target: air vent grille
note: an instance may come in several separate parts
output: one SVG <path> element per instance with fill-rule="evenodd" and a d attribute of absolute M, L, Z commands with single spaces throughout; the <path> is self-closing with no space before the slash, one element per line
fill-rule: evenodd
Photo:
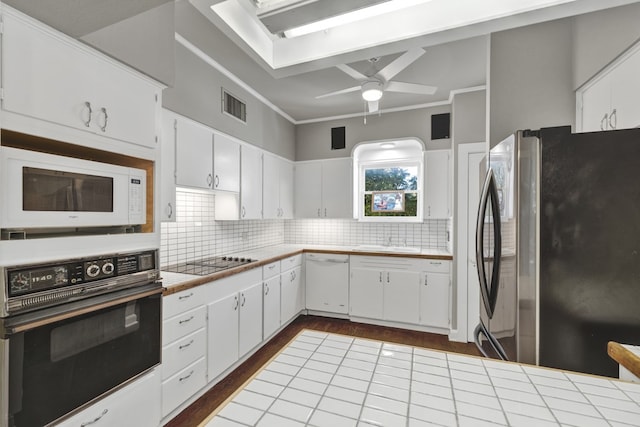
<path fill-rule="evenodd" d="M 223 89 L 223 97 L 222 101 L 223 105 L 223 113 L 227 114 L 245 123 L 246 123 L 246 103 L 240 100 Z"/>

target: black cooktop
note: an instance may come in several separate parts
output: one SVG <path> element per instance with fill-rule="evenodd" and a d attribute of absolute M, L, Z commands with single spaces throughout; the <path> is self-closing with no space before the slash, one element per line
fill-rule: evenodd
<path fill-rule="evenodd" d="M 242 257 L 220 256 L 191 261 L 162 268 L 163 271 L 187 274 L 200 275 L 208 275 L 228 269 L 236 267 L 256 261 L 254 259 Z"/>

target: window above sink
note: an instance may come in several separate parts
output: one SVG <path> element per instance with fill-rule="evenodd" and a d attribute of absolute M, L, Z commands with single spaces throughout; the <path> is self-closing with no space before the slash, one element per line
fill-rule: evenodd
<path fill-rule="evenodd" d="M 422 222 L 423 192 L 423 143 L 417 139 L 411 139 L 369 142 L 358 145 L 354 150 L 354 210 L 357 214 L 357 218 L 361 221 L 394 222 Z"/>

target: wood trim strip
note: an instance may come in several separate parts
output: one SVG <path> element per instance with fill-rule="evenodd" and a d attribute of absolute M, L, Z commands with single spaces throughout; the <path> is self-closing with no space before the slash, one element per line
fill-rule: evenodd
<path fill-rule="evenodd" d="M 608 355 L 622 366 L 631 372 L 631 373 L 640 378 L 640 356 L 637 355 L 630 351 L 620 344 L 611 340 L 608 344 Z"/>

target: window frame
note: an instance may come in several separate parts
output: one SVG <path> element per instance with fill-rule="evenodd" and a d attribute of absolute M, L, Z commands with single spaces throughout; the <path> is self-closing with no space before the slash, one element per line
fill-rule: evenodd
<path fill-rule="evenodd" d="M 357 182 L 355 198 L 357 207 L 357 221 L 368 222 L 415 223 L 422 223 L 424 219 L 423 217 L 424 195 L 424 166 L 423 155 L 419 159 L 411 158 L 395 158 L 391 160 L 367 160 L 358 162 Z M 417 167 L 417 190 L 404 190 L 405 195 L 415 193 L 417 196 L 417 205 L 416 216 L 365 216 L 365 205 L 364 198 L 367 193 L 373 193 L 373 191 L 365 191 L 365 170 L 372 169 L 395 168 L 393 167 Z"/>

